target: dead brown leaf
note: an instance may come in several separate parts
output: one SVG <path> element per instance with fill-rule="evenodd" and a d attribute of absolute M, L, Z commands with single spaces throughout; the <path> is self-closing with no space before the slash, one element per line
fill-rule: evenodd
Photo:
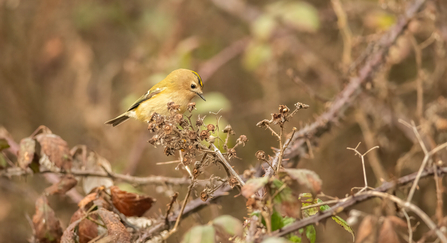
<path fill-rule="evenodd" d="M 27 169 L 28 167 L 33 161 L 35 157 L 35 152 L 36 142 L 34 139 L 27 137 L 29 138 L 25 138 L 20 141 L 20 146 L 18 154 L 18 162 L 19 166 L 23 169 Z"/>
<path fill-rule="evenodd" d="M 322 185 L 322 181 L 318 175 L 313 171 L 305 169 L 284 169 L 284 172 L 288 174 L 289 176 L 300 184 L 305 186 L 312 191 L 313 194 L 317 194 L 322 191 L 321 190 Z"/>
<path fill-rule="evenodd" d="M 388 217 L 386 217 L 381 227 L 379 235 L 378 242 L 385 243 L 398 243 L 400 242 L 396 231 L 394 227 L 393 226 L 393 221 Z"/>
<path fill-rule="evenodd" d="M 76 186 L 77 182 L 77 181 L 73 175 L 69 174 L 62 177 L 60 181 L 45 189 L 45 193 L 49 195 L 58 194 L 64 194 L 71 189 Z"/>
<path fill-rule="evenodd" d="M 70 226 L 75 222 L 81 219 L 79 223 L 78 229 L 79 243 L 87 243 L 98 236 L 98 227 L 102 227 L 96 224 L 90 220 L 88 219 L 82 219 L 83 217 L 84 217 L 86 212 L 81 208 L 80 207 L 73 215 L 70 221 Z M 88 217 L 90 217 L 95 220 L 98 220 L 98 215 L 96 214 L 92 214 Z M 67 228 L 66 232 L 69 229 Z M 64 235 L 66 234 L 64 231 Z"/>
<path fill-rule="evenodd" d="M 110 187 L 113 205 L 122 213 L 127 216 L 136 216 L 141 217 L 146 211 L 150 209 L 152 205 L 156 200 L 150 197 L 120 190 L 117 186 Z"/>
<path fill-rule="evenodd" d="M 61 238 L 63 232 L 60 223 L 59 219 L 57 219 L 54 212 L 48 204 L 47 198 L 44 196 L 40 196 L 37 200 L 35 205 L 36 211 L 35 215 L 33 217 L 33 225 L 36 238 L 41 242 L 47 243 L 52 242 L 59 242 Z"/>
<path fill-rule="evenodd" d="M 357 240 L 354 242 L 358 243 L 375 242 L 377 226 L 376 223 L 377 223 L 377 219 L 375 216 L 369 215 L 364 218 L 359 227 L 357 235 Z"/>
<path fill-rule="evenodd" d="M 120 220 L 117 215 L 103 208 L 99 208 L 98 213 L 102 220 L 106 226 L 108 231 L 108 235 L 110 238 L 110 242 L 118 242 L 125 243 L 130 242 L 131 238 L 131 237 L 130 233 L 126 230 L 126 227 L 122 224 Z"/>
<path fill-rule="evenodd" d="M 67 142 L 57 135 L 50 133 L 41 133 L 37 135 L 36 134 L 35 139 L 41 144 L 41 156 L 46 155 L 51 163 L 53 163 L 57 167 L 64 170 L 69 170 L 71 167 L 72 158 L 70 152 Z"/>

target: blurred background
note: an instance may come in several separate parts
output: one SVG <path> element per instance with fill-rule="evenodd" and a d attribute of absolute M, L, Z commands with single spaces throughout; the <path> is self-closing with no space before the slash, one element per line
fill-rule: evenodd
<path fill-rule="evenodd" d="M 150 136 L 144 123 L 132 120 L 114 128 L 104 125 L 106 121 L 122 113 L 139 97 L 174 69 L 187 68 L 197 71 L 205 81 L 204 90 L 206 102 L 197 99 L 197 114 L 208 115 L 209 122 L 216 120 L 209 112 L 221 111 L 220 127 L 231 124 L 237 135 L 246 135 L 249 140 L 246 146 L 237 148 L 238 158 L 232 162 L 239 173 L 258 164 L 254 154 L 258 149 L 273 154 L 270 147 L 278 147 L 278 141 L 267 131 L 255 126 L 256 122 L 269 117 L 282 104 L 292 108 L 294 103 L 301 102 L 310 105 L 309 109 L 300 111 L 286 127 L 288 134 L 293 127 L 301 128 L 321 114 L 363 62 L 362 52 L 375 48 L 370 43 L 379 39 L 411 2 L 405 0 L 315 1 L 225 0 L 120 1 L 0 0 L 0 125 L 7 129 L 16 142 L 29 135 L 40 125 L 45 125 L 62 138 L 72 147 L 82 143 L 107 159 L 115 172 L 140 176 L 155 175 L 182 177 L 183 173 L 174 169 L 175 165 L 155 165 L 156 162 L 175 160 L 175 156 L 167 157 L 161 151 L 147 143 Z M 367 172 L 371 187 L 379 185 L 378 176 L 369 165 L 369 159 L 380 164 L 387 179 L 393 179 L 417 170 L 423 155 L 415 145 L 410 130 L 398 125 L 397 118 L 422 124 L 432 146 L 447 141 L 447 101 L 443 98 L 447 93 L 445 46 L 447 38 L 447 8 L 444 0 L 430 2 L 410 25 L 406 33 L 399 38 L 381 69 L 337 125 L 315 142 L 309 157 L 300 159 L 298 167 L 314 170 L 323 180 L 323 193 L 343 198 L 354 186 L 363 186 L 361 160 L 345 147 L 354 147 L 361 141 L 360 152 L 379 144 L 380 148 L 367 156 Z M 35 199 L 50 184 L 38 176 L 0 180 L 0 242 L 25 242 L 33 232 L 26 215 L 33 216 Z M 218 206 L 212 206 L 184 221 L 179 236 L 170 238 L 176 243 L 189 225 L 202 224 L 219 214 L 230 214 L 241 219 L 247 215 L 243 198 L 224 197 Z M 332 222 L 317 227 L 317 242 L 350 242 L 352 237 Z M 420 186 L 427 189 L 417 192 L 415 199 L 429 215 L 433 215 L 436 202 L 434 180 L 423 180 Z M 70 198 L 52 198 L 51 205 L 65 227 L 77 206 Z M 151 217 L 164 210 L 169 198 L 154 186 L 145 186 L 137 189 L 157 199 L 157 203 L 146 215 Z M 379 213 L 378 201 L 371 200 L 355 207 L 367 213 Z M 184 193 L 187 187 L 168 189 Z M 423 96 L 418 98 L 418 87 Z M 420 225 L 421 232 L 427 229 Z"/>

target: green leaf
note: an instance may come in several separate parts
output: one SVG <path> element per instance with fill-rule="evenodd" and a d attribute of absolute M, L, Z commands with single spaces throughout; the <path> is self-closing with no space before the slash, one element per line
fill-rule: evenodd
<path fill-rule="evenodd" d="M 269 179 L 268 177 L 263 177 L 259 178 L 256 178 L 248 180 L 244 186 L 242 188 L 242 195 L 247 198 L 251 197 L 253 194 L 266 185 Z"/>
<path fill-rule="evenodd" d="M 306 238 L 312 243 L 315 243 L 316 239 L 316 231 L 314 226 L 313 225 L 309 225 L 305 227 L 306 234 Z"/>
<path fill-rule="evenodd" d="M 319 203 L 323 203 L 324 202 L 320 199 L 316 198 L 317 199 L 313 199 L 311 194 L 309 193 L 302 193 L 299 198 L 302 202 L 303 207 Z M 354 232 L 347 222 L 342 219 L 341 217 L 337 216 L 332 216 L 332 218 L 335 222 L 341 226 L 348 232 L 352 235 L 353 239 L 354 242 L 355 240 L 355 236 Z M 303 210 L 303 217 L 309 217 L 318 213 L 318 211 L 321 211 L 323 212 L 331 208 L 327 205 L 321 205 L 318 210 L 317 207 L 307 209 Z"/>
<path fill-rule="evenodd" d="M 254 21 L 251 27 L 251 31 L 255 37 L 259 39 L 260 40 L 267 40 L 271 35 L 277 24 L 273 16 L 272 16 L 268 14 L 263 14 Z"/>
<path fill-rule="evenodd" d="M 299 30 L 303 31 L 314 32 L 318 30 L 320 23 L 319 19 L 318 12 L 315 7 L 305 2 L 299 1 L 288 2 L 284 1 L 278 1 L 271 4 L 267 7 L 268 12 L 279 18 L 284 22 L 294 27 Z"/>
<path fill-rule="evenodd" d="M 5 168 L 7 166 L 7 162 L 3 155 L 3 154 L 0 153 L 0 168 Z"/>
<path fill-rule="evenodd" d="M 182 243 L 211 243 L 215 242 L 215 231 L 214 227 L 209 225 L 204 225 L 206 226 L 196 226 L 192 228 L 185 234 L 183 238 Z"/>
<path fill-rule="evenodd" d="M 229 215 L 223 215 L 213 220 L 213 224 L 218 231 L 222 231 L 232 236 L 242 236 L 243 230 L 243 226 L 240 220 L 237 219 Z"/>
<path fill-rule="evenodd" d="M 292 235 L 289 237 L 289 241 L 290 241 L 294 243 L 301 243 L 302 241 L 301 237 L 300 237 L 296 235 Z"/>
<path fill-rule="evenodd" d="M 252 71 L 256 69 L 263 64 L 270 60 L 272 56 L 272 51 L 270 45 L 260 42 L 256 41 L 252 41 L 245 50 L 243 57 L 243 64 L 244 66 L 247 70 Z"/>
<path fill-rule="evenodd" d="M 275 231 L 283 227 L 284 227 L 284 222 L 282 216 L 278 213 L 280 212 L 274 211 L 272 215 L 271 216 L 271 230 L 274 231 Z"/>
<path fill-rule="evenodd" d="M 341 226 L 348 232 L 352 235 L 353 239 L 353 243 L 355 240 L 355 235 L 353 229 L 349 226 L 347 222 L 342 219 L 341 217 L 337 216 L 332 216 L 332 218 L 335 222 Z"/>
<path fill-rule="evenodd" d="M 7 141 L 6 139 L 2 138 L 0 140 L 0 151 L 1 151 L 10 147 L 10 146 Z"/>
<path fill-rule="evenodd" d="M 276 179 L 274 179 L 271 185 L 272 190 L 273 189 L 271 193 L 272 195 L 276 195 L 273 200 L 276 206 L 277 205 L 281 207 L 277 207 L 283 214 L 289 217 L 295 218 L 299 218 L 301 216 L 300 211 L 301 206 L 299 201 L 296 196 L 292 191 L 290 187 L 286 186 L 282 181 Z"/>

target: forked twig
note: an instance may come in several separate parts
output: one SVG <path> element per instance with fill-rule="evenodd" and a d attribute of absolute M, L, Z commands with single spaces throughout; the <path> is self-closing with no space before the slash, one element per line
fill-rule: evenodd
<path fill-rule="evenodd" d="M 362 154 L 356 149 L 359 147 L 361 143 L 359 142 L 357 146 L 354 148 L 347 147 L 348 150 L 352 150 L 353 151 L 358 155 L 361 157 L 362 165 L 363 169 L 363 173 L 364 177 L 365 187 L 358 192 L 359 193 L 367 189 L 368 188 L 368 184 L 367 180 L 365 164 L 364 157 L 365 156 L 371 151 L 375 149 L 379 148 L 379 146 L 375 146 L 371 148 L 366 152 L 363 154 Z"/>

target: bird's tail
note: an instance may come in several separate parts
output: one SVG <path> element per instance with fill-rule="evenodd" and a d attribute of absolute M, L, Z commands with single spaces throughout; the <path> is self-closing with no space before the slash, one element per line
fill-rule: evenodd
<path fill-rule="evenodd" d="M 120 124 L 130 118 L 129 117 L 127 114 L 128 113 L 123 113 L 123 114 L 117 117 L 106 122 L 104 123 L 106 124 L 110 124 L 114 127 Z"/>

